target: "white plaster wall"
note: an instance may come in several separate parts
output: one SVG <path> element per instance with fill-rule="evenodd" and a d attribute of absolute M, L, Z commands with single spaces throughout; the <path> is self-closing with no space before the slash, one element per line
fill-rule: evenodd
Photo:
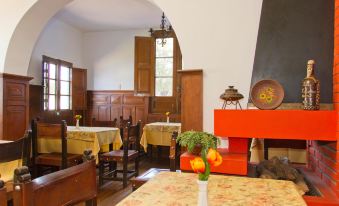
<path fill-rule="evenodd" d="M 73 63 L 73 67 L 84 68 L 83 59 L 83 33 L 79 30 L 59 20 L 52 18 L 42 32 L 36 44 L 31 57 L 28 71 L 27 75 L 35 78 L 29 83 L 41 85 L 42 70 L 41 65 L 42 59 L 42 55 L 67 61 Z"/>
<path fill-rule="evenodd" d="M 150 36 L 146 29 L 142 30 L 126 30 L 102 32 L 90 32 L 84 34 L 84 60 L 85 64 L 88 69 L 88 88 L 98 90 L 134 90 L 134 36 Z"/>
<path fill-rule="evenodd" d="M 0 5 L 0 26 L 1 24 L 0 31 L 0 72 L 4 72 L 4 68 L 5 58 L 9 43 L 13 33 L 16 27 L 20 20 L 28 9 L 37 1 L 35 0 L 24 0 L 26 1 L 18 0 L 1 0 Z"/>
<path fill-rule="evenodd" d="M 204 78 L 203 123 L 205 131 L 213 132 L 214 128 L 214 117 L 213 112 L 215 108 L 221 108 L 222 103 L 219 99 L 220 94 L 226 89 L 228 85 L 233 85 L 246 97 L 240 102 L 244 108 L 248 100 L 251 77 L 253 66 L 255 50 L 261 10 L 262 0 L 215 0 L 211 1 L 205 0 L 152 0 L 164 9 L 167 16 L 170 20 L 177 34 L 183 55 L 184 63 L 183 65 L 184 69 L 201 68 L 204 70 Z"/>
<path fill-rule="evenodd" d="M 197 68 L 204 68 L 204 130 L 209 131 L 213 131 L 213 110 L 220 107 L 219 95 L 223 92 L 227 85 L 234 85 L 245 96 L 243 103 L 247 102 L 250 85 L 250 81 L 253 64 L 262 0 L 159 0 L 153 0 L 166 14 L 174 27 L 180 43 L 183 55 L 184 63 L 184 69 Z M 37 35 L 24 36 L 28 29 L 39 32 L 42 30 L 44 22 L 40 19 L 48 18 L 55 13 L 61 4 L 64 4 L 71 0 L 62 0 L 58 1 L 46 0 L 36 0 L 36 5 L 30 12 L 30 21 L 25 21 L 21 22 L 26 26 L 19 25 L 19 28 L 26 28 L 17 30 L 16 31 L 15 39 L 24 39 L 29 42 L 35 42 L 37 39 Z M 0 64 L 6 60 L 5 72 L 25 75 L 27 71 L 30 54 L 33 45 L 28 44 L 23 53 L 17 45 L 10 46 L 9 50 L 10 54 L 8 59 L 3 55 L 8 53 L 5 47 L 0 47 Z M 3 5 L 1 1 L 1 10 L 8 10 L 17 13 L 11 21 L 15 25 L 26 10 L 17 9 L 15 4 L 9 3 Z M 9 28 L 3 28 L 0 36 L 0 40 L 5 45 L 9 45 L 9 38 L 13 33 L 13 25 Z M 7 12 L 0 13 L 0 19 L 7 19 L 12 16 Z M 58 4 L 52 8 L 50 4 Z M 18 3 L 19 0 L 12 0 Z"/>

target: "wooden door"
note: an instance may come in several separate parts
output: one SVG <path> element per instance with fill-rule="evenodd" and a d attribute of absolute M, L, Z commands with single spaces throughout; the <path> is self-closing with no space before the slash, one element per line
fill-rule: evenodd
<path fill-rule="evenodd" d="M 148 94 L 153 95 L 154 91 L 154 63 L 155 61 L 154 56 L 155 46 L 154 39 L 151 37 L 135 37 L 135 71 L 134 82 L 135 92 L 138 93 Z"/>
<path fill-rule="evenodd" d="M 182 132 L 192 130 L 199 131 L 203 131 L 203 76 L 202 70 L 180 70 L 181 76 L 181 114 L 182 128 Z"/>
<path fill-rule="evenodd" d="M 72 106 L 73 110 L 86 110 L 87 108 L 87 99 L 86 101 L 87 95 L 87 70 L 85 69 L 73 68 L 72 71 Z"/>

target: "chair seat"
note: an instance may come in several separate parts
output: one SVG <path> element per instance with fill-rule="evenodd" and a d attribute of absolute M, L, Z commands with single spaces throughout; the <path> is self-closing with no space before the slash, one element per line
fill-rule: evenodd
<path fill-rule="evenodd" d="M 62 154 L 60 153 L 49 153 L 45 154 L 40 154 L 36 159 L 36 164 L 41 165 L 56 166 L 60 167 L 62 164 Z M 67 154 L 67 163 L 68 167 L 70 167 L 78 164 L 82 162 L 82 155 L 76 154 Z"/>
<path fill-rule="evenodd" d="M 124 151 L 122 150 L 113 150 L 115 151 L 108 152 L 101 155 L 100 156 L 100 160 L 105 161 L 116 161 L 121 162 L 123 161 L 123 157 Z M 128 150 L 128 156 L 127 154 L 128 160 L 132 160 L 138 157 L 138 151 L 136 150 Z"/>

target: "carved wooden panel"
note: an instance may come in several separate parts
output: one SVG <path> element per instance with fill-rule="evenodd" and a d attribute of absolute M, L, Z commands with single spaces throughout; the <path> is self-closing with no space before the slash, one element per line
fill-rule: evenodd
<path fill-rule="evenodd" d="M 6 97 L 7 101 L 25 101 L 26 95 L 26 83 L 10 82 L 9 80 L 6 85 Z"/>
<path fill-rule="evenodd" d="M 27 128 L 27 124 L 25 116 L 27 112 L 28 108 L 25 106 L 7 106 L 5 111 L 6 117 L 4 123 L 5 126 L 4 129 L 5 138 L 8 140 L 15 140 L 23 136 Z"/>
<path fill-rule="evenodd" d="M 122 101 L 122 94 L 114 94 L 110 95 L 111 100 L 111 104 L 116 104 L 121 105 Z"/>
<path fill-rule="evenodd" d="M 124 99 L 123 104 L 132 105 L 144 105 L 145 103 L 145 98 L 147 97 L 143 97 L 131 95 L 126 94 L 128 95 L 124 95 Z"/>
<path fill-rule="evenodd" d="M 112 91 L 88 91 L 88 97 L 89 106 L 88 115 L 88 119 L 96 118 L 98 120 L 102 120 L 113 121 L 116 117 L 119 121 L 121 115 L 126 120 L 131 114 L 133 122 L 134 122 L 140 119 L 145 123 L 147 119 L 148 109 L 148 97 L 140 96 L 134 96 L 134 91 L 122 91 L 118 90 L 116 91 Z"/>
<path fill-rule="evenodd" d="M 122 109 L 121 105 L 112 105 L 111 108 L 111 120 L 117 119 L 118 121 L 119 119 L 122 114 Z"/>
<path fill-rule="evenodd" d="M 97 120 L 100 121 L 110 121 L 111 118 L 110 117 L 111 112 L 110 111 L 110 106 L 108 105 L 99 105 L 101 106 L 97 106 L 98 115 L 97 116 Z"/>

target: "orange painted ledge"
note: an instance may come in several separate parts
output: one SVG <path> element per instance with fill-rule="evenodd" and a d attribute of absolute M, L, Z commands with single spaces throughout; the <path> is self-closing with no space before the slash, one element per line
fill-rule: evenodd
<path fill-rule="evenodd" d="M 214 110 L 214 134 L 221 137 L 256 138 L 279 139 L 321 140 L 332 141 L 336 141 L 336 127 L 338 122 L 337 115 L 338 115 L 336 111 L 315 111 L 293 110 Z"/>
<path fill-rule="evenodd" d="M 247 176 L 247 154 L 239 154 L 229 153 L 227 149 L 220 149 L 219 147 L 218 151 L 219 151 L 221 155 L 223 160 L 222 164 L 217 167 L 215 167 L 211 166 L 211 172 L 214 173 L 226 174 L 243 175 Z M 190 160 L 193 160 L 196 156 L 188 152 L 184 152 L 180 157 L 180 169 L 183 171 L 192 171 L 191 165 L 190 164 Z"/>

